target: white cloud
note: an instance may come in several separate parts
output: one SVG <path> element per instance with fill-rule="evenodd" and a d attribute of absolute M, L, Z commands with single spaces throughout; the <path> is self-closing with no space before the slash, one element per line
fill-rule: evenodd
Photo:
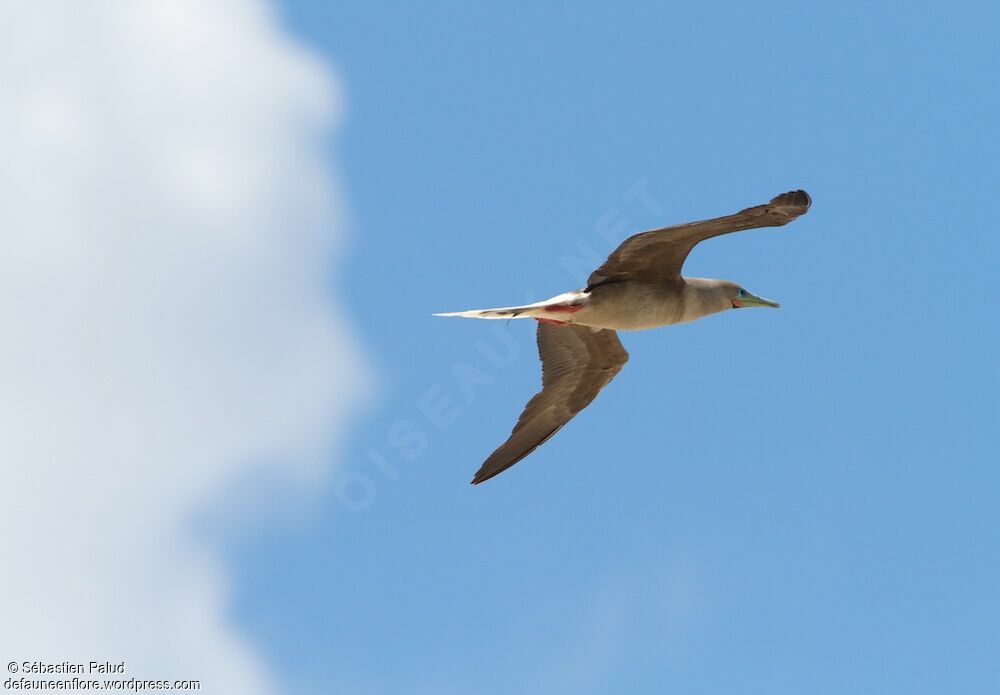
<path fill-rule="evenodd" d="M 215 552 L 189 531 L 192 517 L 215 505 L 254 514 L 226 497 L 227 485 L 265 469 L 301 482 L 321 475 L 347 419 L 364 392 L 364 370 L 344 319 L 330 298 L 330 263 L 342 224 L 322 147 L 340 103 L 330 72 L 283 32 L 269 4 L 241 1 L 67 2 L 0 3 L 0 517 L 4 534 L 0 580 L 0 656 L 6 661 L 125 660 L 130 675 L 151 679 L 200 678 L 204 692 L 263 693 L 277 689 L 270 676 L 227 618 L 227 577 Z"/>

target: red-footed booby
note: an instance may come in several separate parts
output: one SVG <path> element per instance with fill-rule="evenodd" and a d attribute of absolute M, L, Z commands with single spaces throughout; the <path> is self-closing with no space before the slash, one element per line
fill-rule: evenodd
<path fill-rule="evenodd" d="M 487 458 L 471 482 L 476 485 L 506 470 L 532 452 L 593 401 L 601 389 L 611 381 L 629 358 L 617 335 L 617 330 L 641 330 L 691 321 L 729 309 L 749 307 L 780 307 L 779 303 L 756 296 L 732 281 L 682 277 L 682 265 L 695 244 L 713 237 L 747 229 L 785 225 L 808 211 L 812 201 L 806 191 L 798 190 L 779 195 L 766 204 L 748 208 L 731 215 L 652 230 L 628 237 L 588 279 L 587 287 L 529 305 L 447 313 L 434 315 L 492 319 L 535 318 L 538 322 L 537 341 L 542 367 L 542 390 L 528 402 L 509 438 Z"/>

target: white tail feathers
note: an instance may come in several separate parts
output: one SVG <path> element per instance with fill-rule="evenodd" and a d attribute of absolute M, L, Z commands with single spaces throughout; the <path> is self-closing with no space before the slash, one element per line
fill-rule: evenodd
<path fill-rule="evenodd" d="M 433 316 L 448 317 L 459 317 L 472 318 L 495 319 L 530 318 L 530 314 L 524 313 L 529 310 L 529 307 L 505 307 L 500 308 L 477 310 L 471 310 L 454 312 L 434 313 Z"/>
<path fill-rule="evenodd" d="M 575 291 L 562 294 L 544 301 L 521 306 L 493 308 L 489 309 L 460 311 L 456 312 L 435 313 L 434 316 L 491 319 L 507 319 L 522 318 L 545 317 L 547 313 L 546 309 L 554 305 L 563 305 L 579 303 L 589 295 L 583 291 Z"/>

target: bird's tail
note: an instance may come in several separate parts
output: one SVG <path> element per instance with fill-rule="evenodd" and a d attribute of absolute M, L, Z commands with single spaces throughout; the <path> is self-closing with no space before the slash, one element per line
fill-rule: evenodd
<path fill-rule="evenodd" d="M 533 307 L 527 305 L 516 307 L 506 307 L 487 309 L 437 313 L 433 316 L 448 317 L 481 318 L 482 319 L 500 319 L 529 318 L 532 316 L 528 313 Z"/>
<path fill-rule="evenodd" d="M 433 314 L 434 316 L 491 319 L 506 319 L 523 318 L 546 317 L 554 311 L 559 312 L 571 311 L 585 299 L 587 294 L 581 291 L 567 293 L 539 302 L 527 305 L 476 310 L 440 313 Z"/>

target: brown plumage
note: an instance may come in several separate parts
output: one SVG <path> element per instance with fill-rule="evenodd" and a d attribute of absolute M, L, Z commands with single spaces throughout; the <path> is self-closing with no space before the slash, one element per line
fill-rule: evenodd
<path fill-rule="evenodd" d="M 591 402 L 602 388 L 610 382 L 628 360 L 628 355 L 614 330 L 593 330 L 586 326 L 558 325 L 540 322 L 537 331 L 538 352 L 542 363 L 542 390 L 528 402 L 509 438 L 488 458 L 477 472 L 472 482 L 478 484 L 502 472 L 522 459 L 543 443 Z"/>
<path fill-rule="evenodd" d="M 696 244 L 712 237 L 753 228 L 780 226 L 789 223 L 808 210 L 812 200 L 805 191 L 799 190 L 779 195 L 766 204 L 745 209 L 732 215 L 656 229 L 634 235 L 625 240 L 588 279 L 588 289 L 606 283 L 627 280 L 655 283 L 680 282 L 683 263 Z"/>
<path fill-rule="evenodd" d="M 537 341 L 543 369 L 542 390 L 529 401 L 507 441 L 492 453 L 473 478 L 473 484 L 481 483 L 517 463 L 554 434 L 597 396 L 598 392 L 610 382 L 629 358 L 615 330 L 637 330 L 690 321 L 727 309 L 748 306 L 780 306 L 775 302 L 753 295 L 735 283 L 722 280 L 681 277 L 683 262 L 697 243 L 719 235 L 753 228 L 777 226 L 789 223 L 809 210 L 812 201 L 805 191 L 799 190 L 778 195 L 766 204 L 748 208 L 731 215 L 648 231 L 627 238 L 589 278 L 586 289 L 566 293 L 532 305 L 449 313 L 437 315 L 495 319 L 538 318 Z"/>

